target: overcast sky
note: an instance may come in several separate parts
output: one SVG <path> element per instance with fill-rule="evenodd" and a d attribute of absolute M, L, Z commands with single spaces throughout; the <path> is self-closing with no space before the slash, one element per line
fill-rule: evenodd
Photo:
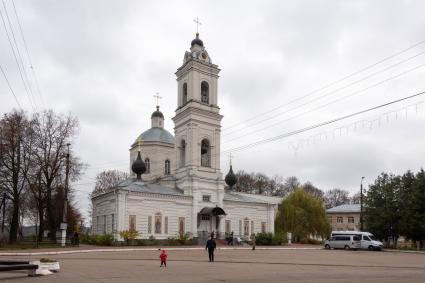
<path fill-rule="evenodd" d="M 38 80 L 44 104 L 39 96 L 34 97 L 39 109 L 50 108 L 59 113 L 71 113 L 79 118 L 80 130 L 73 149 L 89 167 L 82 178 L 74 186 L 80 208 L 86 211 L 88 204 L 88 193 L 93 189 L 95 176 L 104 169 L 129 170 L 129 147 L 139 134 L 150 127 L 150 116 L 155 106 L 153 95 L 158 91 L 163 98 L 160 104 L 166 120 L 165 128 L 174 133 L 172 119 L 177 102 L 177 86 L 174 73 L 182 64 L 183 56 L 196 32 L 195 17 L 200 16 L 200 36 L 214 63 L 221 68 L 218 98 L 222 116 L 222 150 L 227 150 L 333 119 L 425 90 L 425 41 L 424 1 L 294 1 L 39 1 L 14 0 Z M 270 175 L 296 176 L 303 182 L 309 181 L 321 189 L 343 188 L 353 192 L 359 189 L 361 175 L 369 184 L 383 171 L 399 174 L 409 170 L 418 171 L 425 163 L 425 95 L 294 136 L 234 153 L 233 169 L 260 172 Z M 0 22 L 0 62 L 22 107 L 32 113 L 4 28 Z M 4 0 L 29 78 L 35 87 L 13 9 L 12 0 Z M 18 107 L 4 80 L 0 77 L 0 114 Z M 226 174 L 229 160 L 227 155 L 222 157 L 221 169 Z M 6 16 L 4 6 L 0 4 L 2 15 Z"/>

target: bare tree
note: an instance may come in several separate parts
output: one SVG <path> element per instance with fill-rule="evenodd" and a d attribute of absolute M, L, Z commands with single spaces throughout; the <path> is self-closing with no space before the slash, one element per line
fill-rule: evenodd
<path fill-rule="evenodd" d="M 96 176 L 96 182 L 95 187 L 90 196 L 91 197 L 92 197 L 101 193 L 105 192 L 112 187 L 116 186 L 119 182 L 128 178 L 129 174 L 128 173 L 117 170 L 107 170 L 100 173 Z"/>
<path fill-rule="evenodd" d="M 360 194 L 359 192 L 354 194 L 350 197 L 350 203 L 353 204 L 360 204 Z"/>
<path fill-rule="evenodd" d="M 2 153 L 0 161 L 0 176 L 2 180 L 2 185 L 3 191 L 6 195 L 7 199 L 11 201 L 12 207 L 9 235 L 9 242 L 13 243 L 17 241 L 18 236 L 21 202 L 23 201 L 22 196 L 28 188 L 26 177 L 29 171 L 31 164 L 31 159 L 33 147 L 33 134 L 30 121 L 29 122 L 24 112 L 13 111 L 9 114 L 5 114 L 0 122 L 2 130 L 1 143 Z"/>
<path fill-rule="evenodd" d="M 44 208 L 46 210 L 47 224 L 52 240 L 56 238 L 56 231 L 59 224 L 56 220 L 54 197 L 58 190 L 64 183 L 67 148 L 67 144 L 71 143 L 72 139 L 75 135 L 78 128 L 78 122 L 76 118 L 70 115 L 65 116 L 55 114 L 51 109 L 35 116 L 36 122 L 34 126 L 34 131 L 36 135 L 36 149 L 35 156 L 36 162 L 39 167 L 40 178 L 38 182 L 40 186 L 35 190 L 38 197 L 40 223 L 43 223 Z M 71 173 L 73 172 L 76 179 L 79 174 L 82 166 L 75 157 L 73 162 L 71 162 Z M 42 229 L 40 229 L 40 234 L 42 233 Z"/>
<path fill-rule="evenodd" d="M 261 195 L 270 193 L 269 192 L 269 179 L 265 174 L 261 173 L 258 173 L 254 175 L 254 183 L 255 189 L 254 194 L 259 194 Z"/>
<path fill-rule="evenodd" d="M 297 177 L 293 176 L 286 178 L 284 183 L 283 188 L 285 192 L 287 195 L 293 192 L 295 189 L 300 188 L 301 184 Z"/>
<path fill-rule="evenodd" d="M 349 192 L 345 190 L 334 188 L 334 189 L 326 191 L 324 198 L 325 198 L 325 202 L 326 208 L 329 208 L 341 205 L 350 203 Z"/>

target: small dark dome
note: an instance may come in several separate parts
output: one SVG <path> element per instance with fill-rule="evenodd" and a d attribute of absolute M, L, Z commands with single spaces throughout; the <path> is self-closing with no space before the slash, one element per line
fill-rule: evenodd
<path fill-rule="evenodd" d="M 237 178 L 232 169 L 232 165 L 230 165 L 230 169 L 228 173 L 225 177 L 225 181 L 227 185 L 231 188 L 237 183 Z"/>
<path fill-rule="evenodd" d="M 196 38 L 192 40 L 191 44 L 191 48 L 192 47 L 196 44 L 202 47 L 203 47 L 203 42 L 199 37 L 199 33 L 196 33 Z"/>
<path fill-rule="evenodd" d="M 164 119 L 163 113 L 160 111 L 159 110 L 159 106 L 157 106 L 157 110 L 152 113 L 151 118 L 151 119 L 155 117 L 156 117 Z"/>
<path fill-rule="evenodd" d="M 141 175 L 146 172 L 146 166 L 141 157 L 140 150 L 136 159 L 133 163 L 132 166 L 132 171 L 137 175 L 137 179 L 141 179 Z"/>

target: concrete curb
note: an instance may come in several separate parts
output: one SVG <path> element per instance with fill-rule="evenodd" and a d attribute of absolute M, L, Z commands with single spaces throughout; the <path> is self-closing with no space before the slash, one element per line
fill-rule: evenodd
<path fill-rule="evenodd" d="M 163 248 L 169 251 L 176 251 L 183 250 L 181 251 L 194 250 L 203 250 L 206 248 L 200 247 L 183 248 L 163 247 L 157 247 L 155 248 L 120 248 L 98 249 L 74 250 L 64 251 L 60 251 L 28 252 L 10 252 L 0 253 L 0 256 L 27 256 L 50 255 L 73 254 L 83 253 L 110 252 L 119 252 L 142 251 L 156 251 Z M 256 250 L 320 250 L 324 248 L 320 247 L 304 247 L 306 248 L 298 247 L 262 247 L 258 247 L 257 245 Z M 252 250 L 252 247 L 218 247 L 217 250 Z"/>

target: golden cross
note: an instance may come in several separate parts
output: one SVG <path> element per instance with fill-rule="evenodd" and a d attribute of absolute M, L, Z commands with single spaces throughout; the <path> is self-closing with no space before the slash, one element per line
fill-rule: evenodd
<path fill-rule="evenodd" d="M 137 141 L 138 149 L 139 152 L 141 152 L 141 146 L 143 145 L 143 141 L 140 137 Z"/>
<path fill-rule="evenodd" d="M 193 20 L 197 25 L 197 33 L 199 33 L 199 26 L 203 24 L 200 22 L 198 16 L 197 18 Z"/>
<path fill-rule="evenodd" d="M 156 98 L 157 105 L 157 109 L 159 106 L 159 99 L 162 99 L 161 95 L 160 97 L 158 92 L 157 91 L 156 95 L 152 96 L 155 98 Z"/>
<path fill-rule="evenodd" d="M 230 167 L 232 164 L 232 158 L 234 157 L 231 152 L 230 154 L 229 152 Z"/>

